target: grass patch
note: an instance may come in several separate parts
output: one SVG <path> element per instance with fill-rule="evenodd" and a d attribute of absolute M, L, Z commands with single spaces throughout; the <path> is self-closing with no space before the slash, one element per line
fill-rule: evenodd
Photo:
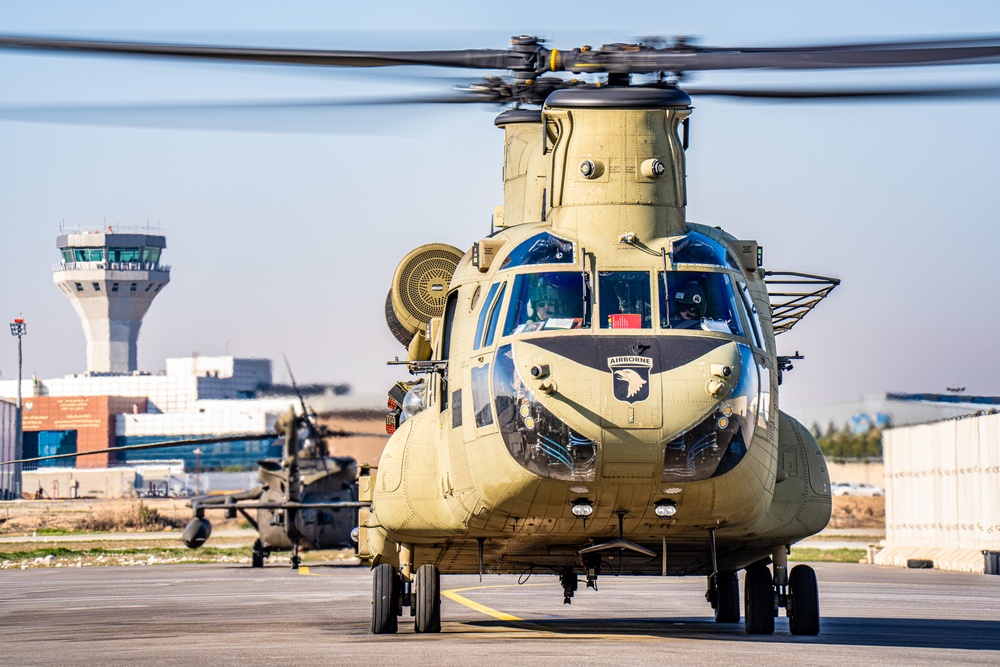
<path fill-rule="evenodd" d="M 833 562 L 856 563 L 866 558 L 867 554 L 866 549 L 855 549 L 845 548 L 829 549 L 807 548 L 795 548 L 793 547 L 789 556 L 789 560 L 799 562 Z"/>
<path fill-rule="evenodd" d="M 98 547 L 76 548 L 61 546 L 53 546 L 1 553 L 0 559 L 15 562 L 29 561 L 50 556 L 61 559 L 112 557 L 138 556 L 164 558 L 176 558 L 195 555 L 208 561 L 222 556 L 250 558 L 251 547 L 224 548 L 208 547 L 192 550 L 185 547 L 139 547 L 105 548 Z"/>

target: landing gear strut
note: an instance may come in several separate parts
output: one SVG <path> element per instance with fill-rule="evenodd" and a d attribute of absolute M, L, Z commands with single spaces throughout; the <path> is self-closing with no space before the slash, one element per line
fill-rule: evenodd
<path fill-rule="evenodd" d="M 268 555 L 268 551 L 264 549 L 262 540 L 258 538 L 254 543 L 252 549 L 251 568 L 263 568 L 265 559 Z"/>
<path fill-rule="evenodd" d="M 414 617 L 414 628 L 417 633 L 439 633 L 441 629 L 440 571 L 434 564 L 423 564 L 413 574 L 413 545 L 400 544 L 400 570 L 389 563 L 381 563 L 373 571 L 372 623 L 371 628 L 373 634 L 392 634 L 398 632 L 398 617 L 402 616 L 404 607 L 410 607 L 410 615 Z"/>
<path fill-rule="evenodd" d="M 563 588 L 564 600 L 564 604 L 571 604 L 574 594 L 578 587 L 577 577 L 572 567 L 566 567 L 560 576 L 560 582 Z M 590 580 L 588 575 L 588 587 Z"/>
<path fill-rule="evenodd" d="M 789 623 L 789 631 L 794 635 L 818 635 L 820 624 L 818 587 L 815 571 L 807 565 L 797 565 L 789 574 L 787 567 L 787 547 L 781 546 L 773 551 L 774 576 L 762 560 L 746 568 L 745 589 L 745 626 L 747 634 L 772 634 L 774 630 L 774 621 L 780 607 L 785 607 Z"/>
<path fill-rule="evenodd" d="M 291 567 L 293 570 L 297 570 L 301 564 L 301 560 L 299 546 L 295 545 L 293 548 L 291 559 Z"/>

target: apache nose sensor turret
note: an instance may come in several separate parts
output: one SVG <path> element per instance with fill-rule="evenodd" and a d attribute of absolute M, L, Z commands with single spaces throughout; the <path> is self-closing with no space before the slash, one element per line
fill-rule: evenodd
<path fill-rule="evenodd" d="M 166 246 L 165 237 L 157 234 L 116 232 L 108 226 L 105 232 L 76 232 L 58 235 L 57 243 L 63 258 L 54 268 L 53 281 L 71 302 L 82 324 L 87 341 L 87 371 L 94 373 L 127 373 L 137 370 L 137 340 L 142 320 L 152 301 L 170 279 L 170 267 L 160 264 L 161 255 Z"/>

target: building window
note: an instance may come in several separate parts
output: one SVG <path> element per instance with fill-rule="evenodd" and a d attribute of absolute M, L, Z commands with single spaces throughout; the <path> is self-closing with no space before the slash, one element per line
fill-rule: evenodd
<path fill-rule="evenodd" d="M 137 283 L 133 282 L 130 287 L 130 291 L 133 292 L 137 291 Z"/>
<path fill-rule="evenodd" d="M 99 282 L 93 282 L 92 284 L 94 291 L 98 292 L 101 291 L 101 287 Z"/>
<path fill-rule="evenodd" d="M 116 282 L 112 284 L 111 292 L 116 292 L 118 291 L 119 283 Z"/>
<path fill-rule="evenodd" d="M 75 287 L 77 292 L 82 292 L 85 290 L 80 282 L 75 282 Z"/>
<path fill-rule="evenodd" d="M 148 283 L 144 291 L 145 292 L 149 292 L 152 287 L 153 287 L 153 283 Z"/>

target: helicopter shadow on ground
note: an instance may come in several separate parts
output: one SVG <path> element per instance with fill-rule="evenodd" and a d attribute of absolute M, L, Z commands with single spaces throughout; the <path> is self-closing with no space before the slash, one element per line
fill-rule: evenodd
<path fill-rule="evenodd" d="M 671 618 L 587 619 L 555 619 L 531 621 L 475 621 L 465 625 L 487 629 L 514 628 L 535 632 L 544 632 L 558 635 L 645 636 L 661 638 L 765 642 L 857 646 L 1000 651 L 1000 621 L 842 617 L 823 618 L 820 636 L 813 637 L 790 635 L 785 618 L 776 619 L 775 635 L 746 635 L 743 623 L 719 624 L 706 618 Z"/>

